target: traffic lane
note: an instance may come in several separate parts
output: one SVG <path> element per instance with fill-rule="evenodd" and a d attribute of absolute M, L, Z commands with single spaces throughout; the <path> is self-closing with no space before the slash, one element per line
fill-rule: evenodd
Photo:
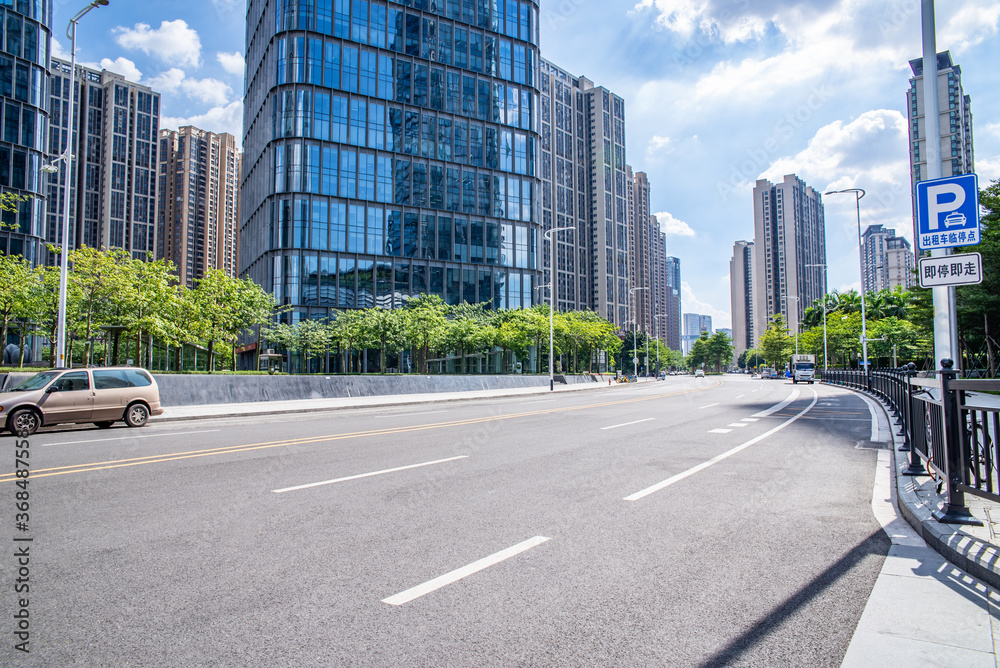
<path fill-rule="evenodd" d="M 437 554 L 441 551 L 437 547 L 441 537 L 440 525 L 449 526 L 453 527 L 454 536 L 451 536 L 457 540 L 465 537 L 467 541 L 470 533 L 469 526 L 469 521 L 467 517 L 463 517 L 464 513 L 462 513 L 452 521 L 445 521 L 438 517 L 436 521 L 429 524 L 410 521 L 406 523 L 404 529 L 408 527 L 421 535 L 425 534 L 434 539 L 429 541 L 430 544 L 416 550 L 419 554 L 425 552 L 431 555 Z M 484 549 L 489 545 L 494 545 L 508 541 L 513 541 L 522 538 L 518 532 L 512 532 L 508 535 L 498 536 L 491 538 L 487 536 L 479 540 L 468 541 L 473 544 L 469 546 L 461 553 L 463 558 L 470 558 L 482 556 L 482 549 Z M 299 521 L 292 521 L 291 524 L 295 525 L 301 523 L 301 518 L 305 517 L 324 516 L 329 514 L 329 510 L 325 504 L 320 504 L 318 508 L 314 508 L 310 510 L 297 510 L 291 513 L 287 513 L 281 516 L 291 518 Z M 290 540 L 290 544 L 309 544 L 308 535 L 322 535 L 323 526 L 314 526 L 302 536 L 302 540 Z M 230 558 L 234 560 L 238 563 L 242 555 L 248 548 L 252 549 L 252 546 L 240 545 L 239 549 L 232 551 Z M 461 493 L 454 504 L 444 504 L 458 507 L 464 507 L 468 505 L 467 495 Z M 448 561 L 452 566 L 463 560 L 456 555 L 444 555 L 447 556 L 455 556 L 455 559 L 445 558 L 441 560 L 439 566 L 443 569 Z M 154 574 L 162 572 L 164 568 L 169 568 L 170 563 L 164 563 L 151 570 Z M 346 548 L 342 545 L 343 539 L 338 541 L 339 553 L 352 553 L 355 551 Z M 312 561 L 307 556 L 303 562 L 296 559 L 294 563 L 301 563 L 303 567 L 308 568 L 308 564 Z M 272 528 L 276 533 L 288 522 L 284 522 Z M 410 549 L 403 549 L 401 554 L 397 556 L 405 557 L 410 553 Z M 358 556 L 347 560 L 348 562 L 352 562 L 356 559 L 364 559 L 363 554 L 358 554 Z M 392 571 L 391 564 L 386 564 L 381 568 L 376 568 L 375 571 L 381 571 L 384 567 Z M 227 590 L 224 588 L 218 592 L 218 596 L 223 596 Z M 163 591 L 169 601 L 169 587 Z M 377 522 L 378 517 L 369 518 L 363 523 L 368 524 L 368 520 L 373 520 Z M 514 472 L 515 477 L 523 477 L 523 473 Z M 398 526 L 393 533 L 399 535 L 401 530 Z M 351 531 L 340 531 L 339 534 L 346 534 L 351 535 Z M 492 479 L 497 476 L 492 470 L 489 474 Z M 505 488 L 509 485 L 501 484 L 499 488 Z M 388 546 L 383 546 L 383 549 L 387 550 L 391 553 Z M 516 496 L 527 498 L 525 495 L 517 494 Z M 489 522 L 486 524 L 492 526 L 496 522 Z M 402 535 L 409 535 L 413 532 L 408 533 L 404 531 Z M 364 509 L 358 509 L 357 513 L 360 514 Z M 503 512 L 503 516 L 509 515 L 509 512 Z M 267 536 L 270 532 L 265 531 L 263 535 Z M 215 532 L 208 531 L 209 536 Z M 475 483 L 481 486 L 481 481 Z M 528 504 L 534 507 L 538 504 Z M 394 513 L 398 513 L 398 506 Z M 230 600 L 233 595 L 230 591 Z M 294 538 L 294 536 L 290 537 L 286 536 L 286 538 Z M 304 595 L 309 592 L 301 592 Z M 243 513 L 236 513 L 237 516 Z M 418 516 L 424 513 L 417 513 Z M 184 524 L 189 524 L 185 520 Z M 238 604 L 242 607 L 242 602 Z M 234 516 L 233 521 L 237 520 Z M 429 501 L 431 497 L 427 497 Z M 356 591 L 353 595 L 357 595 Z M 287 547 L 285 551 L 287 554 Z"/>
<path fill-rule="evenodd" d="M 36 476 L 43 477 L 72 473 L 67 467 L 114 469 L 142 466 L 161 461 L 200 460 L 205 457 L 230 457 L 238 453 L 248 453 L 252 456 L 267 456 L 268 450 L 296 445 L 380 435 L 388 437 L 412 428 L 449 429 L 482 420 L 503 420 L 553 412 L 644 404 L 664 396 L 704 390 L 694 387 L 688 389 L 681 386 L 655 393 L 627 393 L 603 394 L 599 397 L 573 397 L 536 406 L 517 404 L 493 405 L 487 401 L 470 402 L 467 406 L 400 414 L 394 420 L 368 410 L 351 411 L 335 416 L 309 420 L 267 421 L 262 424 L 232 427 L 216 421 L 206 421 L 198 425 L 206 428 L 179 432 L 173 431 L 118 435 L 111 430 L 107 440 L 84 438 L 74 441 L 33 440 L 42 447 L 35 462 Z M 11 477 L 0 475 L 0 481 Z"/>

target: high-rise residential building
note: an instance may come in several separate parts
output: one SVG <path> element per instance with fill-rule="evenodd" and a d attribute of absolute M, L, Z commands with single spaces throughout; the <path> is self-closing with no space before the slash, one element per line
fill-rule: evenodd
<path fill-rule="evenodd" d="M 544 59 L 540 66 L 541 98 L 541 204 L 543 228 L 576 226 L 576 233 L 559 233 L 557 243 L 557 301 L 561 308 L 590 308 L 624 329 L 628 330 L 631 280 L 630 274 L 628 201 L 630 192 L 625 169 L 625 104 L 621 97 L 583 77 L 576 77 Z M 551 266 L 544 256 L 546 270 Z"/>
<path fill-rule="evenodd" d="M 942 177 L 974 173 L 974 161 L 971 98 L 964 93 L 960 66 L 955 64 L 949 50 L 937 54 L 938 93 L 941 137 L 939 145 Z M 928 179 L 927 165 L 928 151 L 925 121 L 923 81 L 924 75 L 922 57 L 909 62 L 913 74 L 907 96 L 909 148 L 911 171 L 911 192 L 914 192 L 915 182 Z M 914 238 L 916 238 L 916 221 L 914 216 Z"/>
<path fill-rule="evenodd" d="M 673 350 L 681 351 L 682 347 L 682 315 L 680 259 L 669 255 L 665 259 L 666 281 L 666 309 L 668 314 L 665 344 Z"/>
<path fill-rule="evenodd" d="M 158 248 L 156 257 L 170 259 L 175 264 L 180 283 L 193 288 L 209 269 L 222 269 L 228 276 L 235 277 L 237 270 L 237 253 L 238 199 L 240 176 L 240 155 L 235 137 L 227 133 L 218 134 L 183 125 L 179 130 L 164 129 L 160 131 L 159 164 Z"/>
<path fill-rule="evenodd" d="M 884 289 L 893 289 L 898 286 L 906 290 L 914 284 L 914 276 L 913 272 L 914 260 L 910 243 L 903 237 L 896 236 L 896 230 L 879 225 L 870 225 L 862 235 L 862 243 L 864 263 L 863 267 L 862 286 L 865 291 L 878 291 Z"/>
<path fill-rule="evenodd" d="M 49 92 L 52 112 L 50 127 L 50 157 L 55 158 L 64 151 L 71 117 L 73 121 L 73 142 L 75 186 L 70 204 L 70 247 L 123 248 L 139 259 L 156 253 L 157 157 L 159 122 L 159 94 L 144 85 L 127 81 L 121 74 L 77 66 L 77 108 L 70 114 L 70 63 L 52 58 Z M 58 245 L 61 240 L 63 181 L 63 169 L 49 176 L 47 242 Z"/>
<path fill-rule="evenodd" d="M 795 175 L 786 175 L 781 183 L 773 184 L 766 180 L 757 180 L 753 193 L 755 235 L 753 247 L 753 331 L 756 345 L 772 317 L 777 314 L 784 316 L 789 332 L 796 332 L 804 312 L 814 301 L 824 296 L 826 261 L 824 208 L 820 194 Z"/>
<path fill-rule="evenodd" d="M 437 294 L 448 303 L 479 302 L 498 308 L 516 308 L 534 303 L 542 222 L 537 207 L 539 183 L 538 3 L 531 0 L 396 3 L 383 0 L 251 0 L 248 4 L 243 179 L 241 191 L 240 270 L 292 309 L 291 319 L 328 315 L 331 308 L 398 307 L 408 295 Z"/>
<path fill-rule="evenodd" d="M 49 102 L 45 97 L 52 15 L 52 2 L 4 2 L 0 8 L 0 18 L 4 27 L 0 40 L 3 47 L 0 56 L 0 97 L 3 119 L 3 131 L 0 137 L 0 187 L 4 192 L 27 197 L 18 203 L 17 210 L 0 212 L 0 253 L 22 256 L 33 264 L 43 263 L 45 256 L 45 209 L 48 190 L 45 178 L 39 176 L 39 170 L 45 162 L 49 144 Z M 54 145 L 61 151 L 66 143 Z"/>
<path fill-rule="evenodd" d="M 732 335 L 734 350 L 734 358 L 738 359 L 745 350 L 755 347 L 754 314 L 754 242 L 742 240 L 735 242 L 730 267 L 731 291 Z"/>
<path fill-rule="evenodd" d="M 650 219 L 650 186 L 647 176 L 644 172 L 635 173 L 630 165 L 625 166 L 627 189 L 627 211 L 629 234 L 629 262 L 630 287 L 635 289 L 633 298 L 634 317 L 638 331 L 652 332 L 653 306 L 657 299 L 653 285 L 653 256 L 656 252 L 653 246 L 653 234 L 659 243 L 659 232 L 658 225 L 654 231 Z"/>
<path fill-rule="evenodd" d="M 649 237 L 651 241 L 650 254 L 650 262 L 651 312 L 649 326 L 649 331 L 652 336 L 667 345 L 669 328 L 670 306 L 668 275 L 668 267 L 666 251 L 666 235 L 660 228 L 656 216 L 651 215 L 647 224 L 649 228 Z"/>
<path fill-rule="evenodd" d="M 712 325 L 712 317 L 708 315 L 700 315 L 699 320 L 700 332 L 704 332 L 710 335 L 714 333 Z"/>

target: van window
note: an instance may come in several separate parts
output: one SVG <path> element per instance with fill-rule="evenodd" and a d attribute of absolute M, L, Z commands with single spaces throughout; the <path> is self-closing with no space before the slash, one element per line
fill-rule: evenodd
<path fill-rule="evenodd" d="M 64 374 L 59 378 L 53 382 L 53 386 L 58 387 L 60 392 L 89 390 L 89 381 L 85 370 L 80 372 L 73 372 Z"/>
<path fill-rule="evenodd" d="M 95 390 L 112 389 L 118 389 L 131 387 L 131 385 L 124 375 L 124 370 L 97 370 L 93 371 Z"/>
<path fill-rule="evenodd" d="M 152 381 L 148 374 L 144 371 L 135 369 L 124 369 L 125 378 L 130 382 L 132 387 L 144 387 L 152 385 Z"/>

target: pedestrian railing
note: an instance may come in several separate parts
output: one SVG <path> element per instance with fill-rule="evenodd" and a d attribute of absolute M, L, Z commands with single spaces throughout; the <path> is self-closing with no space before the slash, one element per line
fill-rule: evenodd
<path fill-rule="evenodd" d="M 1000 393 L 1000 381 L 958 379 L 951 360 L 945 359 L 935 378 L 918 378 L 913 363 L 899 369 L 855 370 L 831 370 L 824 373 L 823 382 L 859 390 L 879 397 L 889 409 L 904 441 L 899 450 L 910 452 L 910 463 L 904 474 L 914 476 L 936 475 L 946 487 L 946 503 L 936 516 L 939 521 L 962 524 L 981 524 L 967 509 L 964 494 L 968 493 L 1000 502 L 1000 397 L 990 393 Z"/>

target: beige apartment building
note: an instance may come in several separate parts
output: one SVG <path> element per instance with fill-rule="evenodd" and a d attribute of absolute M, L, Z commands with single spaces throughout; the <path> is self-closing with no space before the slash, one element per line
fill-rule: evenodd
<path fill-rule="evenodd" d="M 220 269 L 230 276 L 237 276 L 238 248 L 237 239 L 241 158 L 236 138 L 227 133 L 218 134 L 183 125 L 179 130 L 160 130 L 159 174 L 158 239 L 157 257 L 169 259 L 176 265 L 179 281 L 191 288 L 210 269 Z"/>

